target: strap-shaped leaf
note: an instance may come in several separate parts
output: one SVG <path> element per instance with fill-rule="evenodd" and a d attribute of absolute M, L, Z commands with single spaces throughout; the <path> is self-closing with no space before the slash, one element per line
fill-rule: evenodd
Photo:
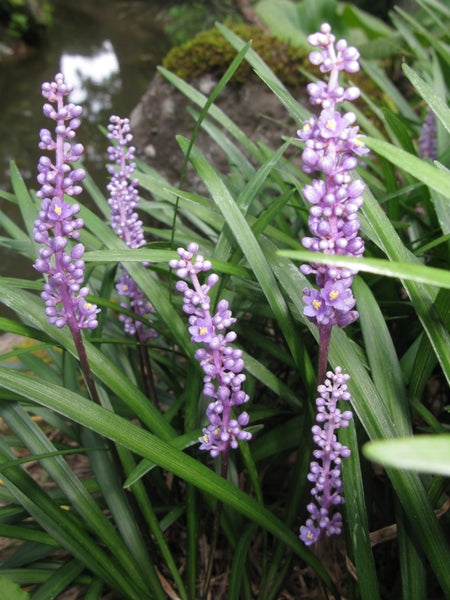
<path fill-rule="evenodd" d="M 298 555 L 310 564 L 330 589 L 334 589 L 334 585 L 319 561 L 303 544 L 296 535 L 268 510 L 263 507 L 255 500 L 197 461 L 177 450 L 161 439 L 115 414 L 68 390 L 49 384 L 43 384 L 36 378 L 0 367 L 0 385 L 8 389 L 12 389 L 29 399 L 54 410 L 72 420 L 128 448 L 139 455 L 148 458 L 163 468 L 228 504 L 239 512 L 256 522 L 280 539 Z"/>

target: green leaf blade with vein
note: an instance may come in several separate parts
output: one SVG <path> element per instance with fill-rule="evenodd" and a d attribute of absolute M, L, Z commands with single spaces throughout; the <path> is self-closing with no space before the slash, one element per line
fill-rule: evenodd
<path fill-rule="evenodd" d="M 344 255 L 330 255 L 299 250 L 280 250 L 279 255 L 293 259 L 308 262 L 315 262 L 323 264 L 332 264 L 341 267 L 346 267 L 380 275 L 419 282 L 438 287 L 450 289 L 450 275 L 449 271 L 419 264 L 415 262 L 401 262 L 369 258 L 356 258 Z"/>
<path fill-rule="evenodd" d="M 393 164 L 411 175 L 429 187 L 437 191 L 446 198 L 448 197 L 448 191 L 450 183 L 450 174 L 445 173 L 436 167 L 417 157 L 387 142 L 370 137 L 365 137 L 364 141 L 367 147 L 386 159 Z"/>
<path fill-rule="evenodd" d="M 297 554 L 312 566 L 322 580 L 333 590 L 334 586 L 325 570 L 317 559 L 283 523 L 268 510 L 264 508 L 255 500 L 194 459 L 177 450 L 161 439 L 115 414 L 70 391 L 51 384 L 43 384 L 35 378 L 0 367 L 0 385 L 8 389 L 13 389 L 28 399 L 50 408 L 72 420 L 128 448 L 142 457 L 150 459 L 163 468 L 225 502 L 281 539 Z"/>
<path fill-rule="evenodd" d="M 369 460 L 398 469 L 405 469 L 425 473 L 439 474 L 445 476 L 450 476 L 450 464 L 448 458 L 450 454 L 450 434 L 440 434 L 411 436 L 393 440 L 380 440 L 367 443 L 363 448 L 363 453 Z"/>

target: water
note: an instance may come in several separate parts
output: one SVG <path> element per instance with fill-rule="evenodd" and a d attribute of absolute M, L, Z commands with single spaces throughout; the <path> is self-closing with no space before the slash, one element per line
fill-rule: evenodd
<path fill-rule="evenodd" d="M 77 133 L 77 138 L 85 147 L 85 166 L 103 190 L 107 181 L 105 166 L 107 141 L 99 129 L 99 125 L 107 126 L 110 114 L 128 116 L 145 91 L 161 60 L 170 48 L 169 41 L 164 33 L 163 10 L 166 0 L 54 0 L 54 19 L 42 47 L 30 53 L 27 57 L 0 64 L 0 189 L 12 191 L 9 176 L 9 162 L 14 159 L 29 188 L 36 188 L 37 163 L 40 153 L 38 146 L 40 128 L 52 126 L 42 113 L 41 85 L 43 81 L 51 81 L 59 70 L 74 87 L 70 100 L 83 105 L 83 123 Z M 37 275 L 30 260 L 0 248 L 0 274 L 4 276 L 29 277 L 35 279 Z M 0 209 L 22 226 L 20 214 L 14 205 L 0 198 Z M 12 316 L 1 304 L 0 316 Z"/>

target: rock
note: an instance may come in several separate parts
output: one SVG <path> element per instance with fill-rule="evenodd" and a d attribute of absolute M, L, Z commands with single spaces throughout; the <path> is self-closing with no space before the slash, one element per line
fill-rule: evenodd
<path fill-rule="evenodd" d="M 130 119 L 138 157 L 154 168 L 173 185 L 178 185 L 182 169 L 184 156 L 176 140 L 178 134 L 190 139 L 196 122 L 187 111 L 188 106 L 192 106 L 199 112 L 199 107 L 191 102 L 171 84 L 158 73 L 153 78 L 146 92 L 132 113 Z M 273 93 L 259 80 L 252 80 L 240 85 L 228 84 L 221 92 L 215 101 L 215 105 L 222 109 L 254 142 L 261 140 L 275 150 L 282 144 L 282 136 L 294 136 L 299 125 L 290 118 L 286 110 Z M 196 145 L 214 167 L 226 175 L 230 167 L 225 153 L 204 131 L 200 131 L 196 140 Z M 191 85 L 210 94 L 219 81 L 208 74 L 191 81 Z M 186 176 L 184 188 L 193 191 L 199 191 L 202 187 L 198 177 L 190 167 Z M 306 95 L 303 102 L 307 104 Z"/>

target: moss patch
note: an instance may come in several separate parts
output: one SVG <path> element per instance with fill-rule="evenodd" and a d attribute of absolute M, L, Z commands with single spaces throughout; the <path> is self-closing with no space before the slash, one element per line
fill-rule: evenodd
<path fill-rule="evenodd" d="M 222 76 L 237 54 L 236 50 L 221 34 L 216 27 L 198 34 L 192 40 L 172 49 L 163 60 L 163 66 L 170 71 L 186 81 L 208 74 L 218 77 Z M 276 37 L 268 34 L 258 27 L 246 25 L 236 25 L 228 27 L 244 41 L 252 40 L 252 49 L 262 58 L 285 85 L 291 87 L 305 87 L 310 80 L 302 74 L 301 70 L 311 72 L 311 65 L 308 58 L 310 50 L 298 47 L 289 46 Z M 381 93 L 371 80 L 364 73 L 360 72 L 351 75 L 351 80 L 375 100 L 381 99 Z M 258 79 L 251 66 L 244 60 L 230 81 L 236 84 L 241 84 L 249 80 L 254 80 Z M 360 100 L 357 104 L 370 119 L 375 119 Z"/>
<path fill-rule="evenodd" d="M 207 73 L 218 76 L 222 76 L 236 55 L 236 51 L 215 27 L 214 28 L 196 35 L 192 40 L 172 49 L 163 61 L 163 66 L 183 79 L 188 81 Z M 243 25 L 239 25 L 229 28 L 245 41 L 252 40 L 252 49 L 259 54 L 284 84 L 294 86 L 299 84 L 299 68 L 308 68 L 308 51 L 286 45 L 277 38 L 267 34 L 258 27 Z M 236 83 L 243 83 L 252 77 L 256 77 L 250 65 L 245 60 L 234 75 L 232 81 Z"/>

